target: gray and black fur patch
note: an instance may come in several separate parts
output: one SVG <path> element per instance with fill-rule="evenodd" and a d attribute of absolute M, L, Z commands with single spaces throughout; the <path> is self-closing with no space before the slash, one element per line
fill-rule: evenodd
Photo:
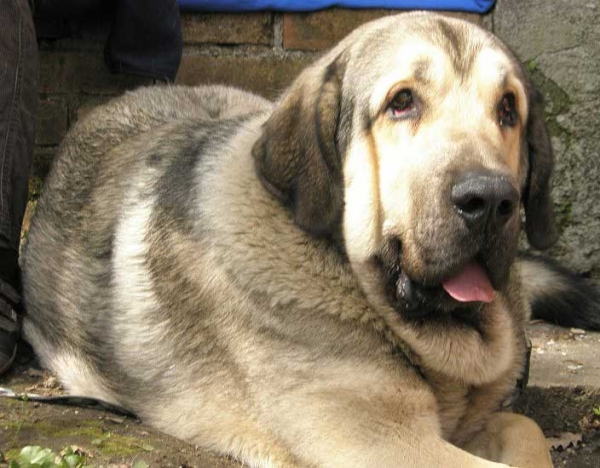
<path fill-rule="evenodd" d="M 202 164 L 202 172 L 206 173 L 212 165 L 205 158 L 215 158 L 232 138 L 233 134 L 243 127 L 244 123 L 253 118 L 256 114 L 248 114 L 240 117 L 220 121 L 198 122 L 191 121 L 183 123 L 178 126 L 179 133 L 176 149 L 168 142 L 163 149 L 158 149 L 147 157 L 148 164 L 154 164 L 158 160 L 164 165 L 162 174 L 155 183 L 155 194 L 157 195 L 156 208 L 153 218 L 157 229 L 161 228 L 162 222 L 158 222 L 157 217 L 166 217 L 162 221 L 168 220 L 169 224 L 188 231 L 192 228 L 191 224 L 197 215 L 189 212 L 197 204 L 193 202 L 198 199 L 200 189 L 198 182 L 199 165 Z"/>
<path fill-rule="evenodd" d="M 521 257 L 532 264 L 537 268 L 546 270 L 553 281 L 540 288 L 536 288 L 536 292 L 531 298 L 532 318 L 541 319 L 566 327 L 574 327 L 592 330 L 600 330 L 600 289 L 597 285 L 565 268 L 550 258 L 528 254 Z"/>

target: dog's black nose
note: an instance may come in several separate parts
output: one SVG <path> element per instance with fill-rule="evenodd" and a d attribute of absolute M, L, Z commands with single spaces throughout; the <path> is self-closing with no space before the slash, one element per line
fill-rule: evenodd
<path fill-rule="evenodd" d="M 470 173 L 460 178 L 451 188 L 451 200 L 460 216 L 464 219 L 470 228 L 480 228 L 488 224 L 492 228 L 499 228 L 504 225 L 518 207 L 519 201 L 519 193 L 507 176 L 490 173 Z"/>

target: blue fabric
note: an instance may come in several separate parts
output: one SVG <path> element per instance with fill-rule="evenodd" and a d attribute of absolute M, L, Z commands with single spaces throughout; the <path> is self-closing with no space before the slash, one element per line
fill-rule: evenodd
<path fill-rule="evenodd" d="M 489 11 L 496 0 L 178 0 L 181 10 L 235 12 L 264 10 L 287 11 L 309 11 L 332 7 L 361 8 L 387 8 L 410 9 L 447 10 L 463 11 L 483 13 Z"/>

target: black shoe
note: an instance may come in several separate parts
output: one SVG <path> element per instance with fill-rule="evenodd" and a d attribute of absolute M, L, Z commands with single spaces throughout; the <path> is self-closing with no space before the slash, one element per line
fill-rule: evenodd
<path fill-rule="evenodd" d="M 16 290 L 6 283 L 0 280 L 0 375 L 6 372 L 11 366 L 15 359 L 20 332 L 21 325 L 20 302 L 20 297 Z"/>

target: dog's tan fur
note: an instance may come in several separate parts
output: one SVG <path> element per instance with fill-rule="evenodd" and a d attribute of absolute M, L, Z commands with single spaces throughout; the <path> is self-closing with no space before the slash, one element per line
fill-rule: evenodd
<path fill-rule="evenodd" d="M 101 398 L 127 407 L 149 423 L 173 435 L 261 467 L 479 467 L 507 465 L 536 468 L 552 466 L 543 435 L 533 420 L 499 411 L 522 371 L 524 351 L 523 325 L 529 314 L 515 257 L 519 219 L 516 211 L 495 238 L 490 260 L 500 278 L 493 302 L 468 308 L 468 319 L 451 309 L 412 320 L 385 292 L 387 263 L 402 259 L 402 269 L 417 283 L 436 285 L 470 257 L 469 235 L 445 199 L 451 174 L 484 169 L 510 180 L 524 201 L 530 242 L 542 247 L 554 238 L 548 186 L 552 155 L 539 101 L 519 63 L 494 36 L 468 23 L 428 14 L 407 14 L 364 25 L 303 73 L 275 105 L 240 91 L 217 87 L 192 89 L 174 87 L 139 90 L 101 108 L 76 125 L 66 138 L 33 222 L 25 258 L 26 334 L 47 367 L 55 371 L 70 392 Z M 397 91 L 408 88 L 418 94 L 422 112 L 411 121 L 390 121 L 386 106 Z M 518 123 L 509 129 L 498 124 L 497 105 L 507 91 L 516 96 Z"/>

